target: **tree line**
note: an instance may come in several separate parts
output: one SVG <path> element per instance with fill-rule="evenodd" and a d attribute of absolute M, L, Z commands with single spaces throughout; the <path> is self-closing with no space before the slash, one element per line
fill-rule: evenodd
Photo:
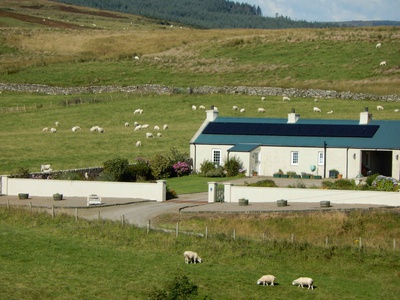
<path fill-rule="evenodd" d="M 258 6 L 226 0 L 171 0 L 167 1 L 161 0 L 109 0 L 105 1 L 99 0 L 56 0 L 56 1 L 68 4 L 95 8 L 98 9 L 145 16 L 162 20 L 161 23 L 166 24 L 173 22 L 190 25 L 199 28 L 211 29 L 212 28 L 248 28 L 271 29 L 298 28 L 315 28 L 338 27 L 339 25 L 334 23 L 312 22 L 308 22 L 304 20 L 293 20 L 285 16 L 264 17 L 261 8 Z M 266 12 L 266 14 L 274 15 L 274 12 Z"/>

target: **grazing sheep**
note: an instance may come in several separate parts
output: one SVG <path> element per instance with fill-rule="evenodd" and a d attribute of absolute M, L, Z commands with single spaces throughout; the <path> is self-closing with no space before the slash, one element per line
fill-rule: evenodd
<path fill-rule="evenodd" d="M 261 101 L 265 101 L 266 99 L 266 97 L 262 96 L 261 99 Z"/>
<path fill-rule="evenodd" d="M 399 112 L 399 109 L 394 109 L 394 112 Z"/>
<path fill-rule="evenodd" d="M 316 98 L 315 97 L 314 102 L 318 102 L 318 99 Z"/>
<path fill-rule="evenodd" d="M 93 132 L 98 131 L 99 126 L 94 126 L 90 128 L 90 132 Z"/>
<path fill-rule="evenodd" d="M 133 125 L 135 126 L 135 127 L 139 125 L 139 124 L 136 120 Z"/>
<path fill-rule="evenodd" d="M 234 110 L 238 110 L 238 107 L 237 106 L 233 106 L 232 109 Z"/>
<path fill-rule="evenodd" d="M 383 106 L 379 105 L 375 108 L 378 110 L 384 110 Z"/>
<path fill-rule="evenodd" d="M 157 133 L 157 137 L 162 137 L 162 135 L 159 131 L 159 133 Z"/>
<path fill-rule="evenodd" d="M 219 111 L 217 107 L 215 105 L 213 108 L 214 111 Z"/>
<path fill-rule="evenodd" d="M 240 111 L 240 113 L 244 113 L 245 112 L 245 108 L 241 108 Z"/>
<path fill-rule="evenodd" d="M 163 126 L 163 130 L 167 130 L 168 128 L 168 124 L 164 124 Z"/>
<path fill-rule="evenodd" d="M 134 112 L 134 114 L 142 114 L 143 112 L 143 110 L 141 109 L 136 109 Z"/>
<path fill-rule="evenodd" d="M 149 124 L 145 124 L 140 127 L 143 129 L 148 129 L 149 128 Z"/>
<path fill-rule="evenodd" d="M 146 133 L 146 138 L 154 138 L 153 134 L 149 132 Z"/>
<path fill-rule="evenodd" d="M 106 132 L 105 131 L 103 128 L 99 127 L 97 130 L 97 132 L 102 133 Z"/>
<path fill-rule="evenodd" d="M 377 43 L 376 46 L 376 48 L 381 48 L 382 44 L 381 43 Z"/>
<path fill-rule="evenodd" d="M 127 121 L 125 124 L 125 127 L 129 127 L 130 125 Z"/>
<path fill-rule="evenodd" d="M 139 60 L 139 56 L 134 56 L 135 61 L 136 60 Z"/>
<path fill-rule="evenodd" d="M 386 66 L 387 65 L 386 61 L 382 61 L 382 63 L 381 61 L 379 65 L 382 66 Z"/>
<path fill-rule="evenodd" d="M 272 286 L 274 286 L 274 282 L 276 279 L 276 277 L 272 275 L 263 275 L 259 280 L 258 278 L 257 284 L 259 285 L 268 286 L 270 284 Z"/>
<path fill-rule="evenodd" d="M 41 172 L 44 173 L 51 173 L 52 171 L 51 165 L 49 164 L 44 164 L 46 165 L 41 165 Z"/>
<path fill-rule="evenodd" d="M 200 258 L 196 252 L 190 251 L 185 251 L 184 253 L 185 263 L 187 264 L 192 263 L 196 264 L 197 263 L 202 263 L 202 259 Z"/>
<path fill-rule="evenodd" d="M 55 133 L 57 132 L 57 129 L 56 128 L 52 128 L 51 127 L 50 132 Z"/>
<path fill-rule="evenodd" d="M 75 126 L 74 127 L 73 126 L 71 130 L 73 131 L 71 132 L 75 132 L 81 129 L 79 126 Z"/>
<path fill-rule="evenodd" d="M 154 126 L 154 130 L 160 130 L 160 127 L 156 125 Z"/>
<path fill-rule="evenodd" d="M 42 132 L 46 132 L 50 130 L 48 129 L 50 128 L 46 127 L 42 129 Z"/>
<path fill-rule="evenodd" d="M 320 111 L 322 110 L 317 107 L 313 107 L 313 112 L 322 112 Z"/>
<path fill-rule="evenodd" d="M 265 113 L 265 109 L 263 108 L 258 108 L 258 113 Z"/>
<path fill-rule="evenodd" d="M 139 131 L 143 128 L 142 127 L 141 125 L 137 125 L 134 129 L 134 131 Z"/>
<path fill-rule="evenodd" d="M 300 288 L 300 285 L 303 289 L 304 285 L 308 286 L 308 289 L 310 289 L 311 287 L 312 291 L 314 287 L 313 284 L 313 279 L 311 278 L 305 277 L 301 277 L 297 279 L 295 279 L 292 283 L 292 285 L 298 285 Z"/>
<path fill-rule="evenodd" d="M 192 110 L 196 110 L 198 108 L 194 105 L 192 105 Z"/>
<path fill-rule="evenodd" d="M 142 146 L 141 141 L 137 141 L 135 145 L 137 147 L 141 147 Z"/>
<path fill-rule="evenodd" d="M 333 112 L 333 110 L 331 110 L 326 113 L 328 114 L 332 114 Z"/>
<path fill-rule="evenodd" d="M 56 128 L 57 127 L 60 125 L 58 121 L 56 121 L 55 124 Z"/>
<path fill-rule="evenodd" d="M 205 110 L 205 106 L 204 105 L 200 105 L 199 108 L 199 110 Z"/>
<path fill-rule="evenodd" d="M 282 100 L 285 101 L 290 101 L 291 99 L 289 97 L 285 96 L 283 96 Z"/>

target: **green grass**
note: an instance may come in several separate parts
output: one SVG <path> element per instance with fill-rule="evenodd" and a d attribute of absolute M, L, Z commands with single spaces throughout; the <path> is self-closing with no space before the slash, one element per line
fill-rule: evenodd
<path fill-rule="evenodd" d="M 360 113 L 366 106 L 370 107 L 375 119 L 397 119 L 398 115 L 393 110 L 399 106 L 396 102 L 384 103 L 385 111 L 375 111 L 374 107 L 380 103 L 372 101 L 321 100 L 318 104 L 323 112 L 334 110 L 333 114 L 316 114 L 311 111 L 315 104 L 313 99 L 293 99 L 289 102 L 282 102 L 281 97 L 269 97 L 263 104 L 258 96 L 236 95 L 157 95 L 107 94 L 62 96 L 27 94 L 5 92 L 0 95 L 0 101 L 3 107 L 25 107 L 26 111 L 1 114 L 0 123 L 1 152 L 0 163 L 0 175 L 15 172 L 20 168 L 28 169 L 32 172 L 39 172 L 41 164 L 51 164 L 54 170 L 58 170 L 102 166 L 104 161 L 117 157 L 127 158 L 129 162 L 133 162 L 139 157 L 150 159 L 156 154 L 167 153 L 172 147 L 183 153 L 189 153 L 189 142 L 207 116 L 203 110 L 191 111 L 191 105 L 219 106 L 220 116 L 249 117 L 260 117 L 256 109 L 262 105 L 267 111 L 262 117 L 271 117 L 286 118 L 292 107 L 304 118 L 358 119 Z M 125 122 L 132 123 L 137 120 L 140 124 L 148 123 L 151 129 L 156 125 L 169 124 L 169 129 L 162 132 L 162 138 L 146 139 L 145 132 L 134 132 L 133 127 L 124 127 Z M 53 127 L 56 121 L 61 122 L 56 134 L 40 131 L 45 127 Z M 89 129 L 96 124 L 106 129 L 104 134 L 91 133 Z M 64 106 L 65 100 L 69 101 L 82 98 L 83 104 Z M 231 109 L 233 105 L 246 108 L 245 115 Z M 133 115 L 135 108 L 142 108 L 145 112 L 141 115 Z M 74 126 L 80 126 L 82 130 L 74 133 L 70 130 Z M 137 140 L 142 140 L 143 147 L 134 147 Z"/>
<path fill-rule="evenodd" d="M 72 217 L 58 216 L 53 220 L 48 214 L 30 213 L 25 210 L 0 208 L 0 233 L 2 237 L 0 245 L 1 284 L 0 297 L 6 299 L 144 299 L 154 287 L 161 288 L 176 275 L 185 275 L 199 287 L 199 300 L 207 296 L 212 299 L 259 299 L 266 296 L 273 299 L 397 299 L 399 254 L 391 251 L 359 251 L 354 248 L 331 248 L 315 247 L 302 243 L 251 242 L 240 238 L 236 240 L 215 237 L 207 239 L 181 235 L 176 239 L 174 234 L 151 232 L 147 235 L 145 230 L 106 221 L 92 222 L 80 220 L 76 223 Z M 301 276 L 312 276 L 317 287 L 312 291 L 291 286 L 292 280 Z M 184 265 L 182 252 L 189 249 L 197 251 L 204 260 L 202 265 Z M 265 273 L 275 274 L 278 285 L 274 287 L 257 286 L 255 281 Z"/>

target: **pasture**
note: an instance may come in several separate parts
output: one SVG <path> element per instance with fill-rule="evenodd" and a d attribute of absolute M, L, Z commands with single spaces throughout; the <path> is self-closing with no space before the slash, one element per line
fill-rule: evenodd
<path fill-rule="evenodd" d="M 399 252 L 380 250 L 358 249 L 356 245 L 348 247 L 320 247 L 301 242 L 276 241 L 256 242 L 239 237 L 235 240 L 228 236 L 215 234 L 206 239 L 200 237 L 181 235 L 177 238 L 172 234 L 146 230 L 104 220 L 90 222 L 59 214 L 53 219 L 47 213 L 29 212 L 28 210 L 2 207 L 0 211 L 0 233 L 2 237 L 0 245 L 1 284 L 0 297 L 5 299 L 145 299 L 154 288 L 161 289 L 176 276 L 186 275 L 192 283 L 198 286 L 198 299 L 260 299 L 265 297 L 278 299 L 398 299 Z M 313 291 L 292 286 L 290 282 L 301 276 L 312 276 L 316 287 Z M 195 265 L 185 265 L 182 252 L 189 249 L 198 252 L 205 262 Z M 273 287 L 256 286 L 257 279 L 268 273 L 277 276 L 277 285 Z M 281 224 L 283 231 L 296 224 L 291 218 L 285 218 Z M 370 216 L 370 223 L 381 224 L 381 215 Z M 347 231 L 356 233 L 355 228 L 347 225 Z"/>
<path fill-rule="evenodd" d="M 316 104 L 313 99 L 301 98 L 283 102 L 281 97 L 267 97 L 266 101 L 261 101 L 259 96 L 214 94 L 210 95 L 179 94 L 173 95 L 136 95 L 123 93 L 58 96 L 3 92 L 0 96 L 0 101 L 4 107 L 25 107 L 25 111 L 5 113 L 1 114 L 0 125 L 1 150 L 0 165 L 0 174 L 14 173 L 20 168 L 28 169 L 32 172 L 40 172 L 40 164 L 50 164 L 54 170 L 102 166 L 104 161 L 117 157 L 126 158 L 132 163 L 138 158 L 150 159 L 156 154 L 169 152 L 172 147 L 183 153 L 189 153 L 189 142 L 207 116 L 204 110 L 192 110 L 192 105 L 203 105 L 208 109 L 212 104 L 218 107 L 220 116 L 286 118 L 293 107 L 304 118 L 359 119 L 359 113 L 368 106 L 375 119 L 396 119 L 400 117 L 399 113 L 393 110 L 400 108 L 400 104 L 393 102 L 382 103 L 385 109 L 381 111 L 376 110 L 377 101 L 352 101 L 328 99 L 322 99 Z M 158 133 L 152 129 L 156 125 L 161 126 L 168 124 L 169 130 L 159 130 L 163 137 L 148 139 L 145 132 Z M 133 124 L 136 120 L 140 124 L 149 124 L 149 130 L 135 131 Z M 105 133 L 90 132 L 91 126 L 99 126 L 105 129 Z M 56 127 L 57 133 L 41 132 L 45 127 Z M 233 105 L 246 109 L 245 114 L 231 109 Z M 315 113 L 312 108 L 317 105 L 321 108 L 322 113 Z M 256 111 L 261 106 L 267 111 L 261 114 Z M 81 130 L 72 133 L 73 126 L 80 126 Z M 138 108 L 143 109 L 143 114 L 132 113 Z M 142 147 L 134 147 L 139 139 L 142 143 Z M 129 127 L 123 126 L 126 122 L 131 123 Z M 59 128 L 55 126 L 55 122 L 60 122 Z M 326 113 L 331 110 L 335 111 L 331 114 Z M 65 105 L 66 102 L 75 104 Z"/>

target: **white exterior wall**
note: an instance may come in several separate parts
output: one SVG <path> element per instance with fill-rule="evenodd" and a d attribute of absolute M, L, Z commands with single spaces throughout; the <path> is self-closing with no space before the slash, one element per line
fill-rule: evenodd
<path fill-rule="evenodd" d="M 35 196 L 52 197 L 53 194 L 58 193 L 62 194 L 66 197 L 86 197 L 92 194 L 96 194 L 102 197 L 123 198 L 138 198 L 159 201 L 166 201 L 166 180 L 160 180 L 155 183 L 138 183 L 116 182 L 92 181 L 66 180 L 54 180 L 32 179 L 9 178 L 4 176 L 1 177 L 2 183 L 2 193 L 6 195 L 15 196 L 21 193 L 29 193 L 30 196 Z"/>
<path fill-rule="evenodd" d="M 392 176 L 398 180 L 400 180 L 400 151 L 393 151 L 392 164 Z"/>
<path fill-rule="evenodd" d="M 228 149 L 229 149 L 234 145 L 202 145 L 196 144 L 194 147 L 193 143 L 190 147 L 191 151 L 190 150 L 190 155 L 194 160 L 194 165 L 193 167 L 195 171 L 200 171 L 200 167 L 203 162 L 207 160 L 209 161 L 213 161 L 212 152 L 214 150 L 220 150 L 221 152 L 221 164 L 223 165 L 226 160 L 227 160 L 228 156 Z M 196 158 L 194 157 L 194 153 L 196 153 Z"/>

